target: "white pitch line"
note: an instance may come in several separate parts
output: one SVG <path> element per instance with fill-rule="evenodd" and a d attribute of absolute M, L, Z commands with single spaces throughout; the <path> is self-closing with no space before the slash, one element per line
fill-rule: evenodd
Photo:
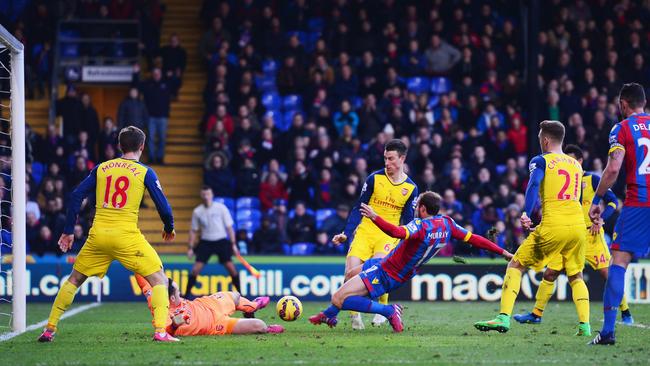
<path fill-rule="evenodd" d="M 93 303 L 77 307 L 67 312 L 62 315 L 61 320 L 68 318 L 85 311 L 97 307 L 101 305 L 101 303 Z M 47 324 L 47 320 L 44 320 L 38 323 L 30 325 L 24 330 L 27 332 L 41 328 L 45 327 Z M 24 332 L 10 332 L 0 336 L 0 342 L 6 341 L 11 339 L 23 333 Z"/>

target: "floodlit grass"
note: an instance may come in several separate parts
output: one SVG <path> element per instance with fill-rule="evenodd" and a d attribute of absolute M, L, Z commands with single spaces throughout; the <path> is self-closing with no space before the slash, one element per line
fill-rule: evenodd
<path fill-rule="evenodd" d="M 492 318 L 498 310 L 498 303 L 406 303 L 404 334 L 393 334 L 389 327 L 375 328 L 370 327 L 370 316 L 365 315 L 367 330 L 360 332 L 351 330 L 346 314 L 342 313 L 340 324 L 334 329 L 309 324 L 306 318 L 323 307 L 325 303 L 304 303 L 305 315 L 296 322 L 284 323 L 285 334 L 212 337 L 185 337 L 180 344 L 154 344 L 151 340 L 150 313 L 144 303 L 107 303 L 62 321 L 55 343 L 39 345 L 36 341 L 39 331 L 33 331 L 0 344 L 3 364 L 10 365 L 159 365 L 163 364 L 180 365 L 249 365 L 253 364 L 274 365 L 294 364 L 313 365 L 386 364 L 549 364 L 574 365 L 647 364 L 647 350 L 650 328 L 618 326 L 618 345 L 611 347 L 587 347 L 588 338 L 574 336 L 576 317 L 573 303 L 550 303 L 541 325 L 513 325 L 509 333 L 481 333 L 472 327 L 474 321 Z M 650 305 L 633 305 L 631 309 L 638 324 L 650 325 Z M 49 304 L 29 304 L 30 323 L 44 319 L 49 310 Z M 602 316 L 600 303 L 592 303 L 592 317 L 593 329 L 600 329 Z M 270 323 L 281 323 L 271 307 L 260 312 L 259 317 Z M 531 303 L 518 303 L 515 309 L 523 312 L 531 307 Z"/>

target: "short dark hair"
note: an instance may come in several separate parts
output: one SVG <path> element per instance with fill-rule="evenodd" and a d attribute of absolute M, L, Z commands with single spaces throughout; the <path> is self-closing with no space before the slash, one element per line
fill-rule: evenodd
<path fill-rule="evenodd" d="M 396 151 L 398 154 L 398 156 L 403 156 L 407 154 L 407 150 L 408 150 L 404 142 L 399 139 L 393 139 L 389 141 L 388 141 L 385 146 L 385 151 Z"/>
<path fill-rule="evenodd" d="M 620 91 L 619 96 L 619 100 L 625 100 L 631 108 L 641 108 L 645 106 L 646 102 L 646 98 L 643 86 L 637 83 L 628 83 L 623 85 Z"/>
<path fill-rule="evenodd" d="M 556 141 L 562 144 L 565 134 L 565 127 L 561 122 L 552 120 L 545 120 L 540 123 L 539 126 L 540 131 L 543 135 Z"/>
<path fill-rule="evenodd" d="M 572 154 L 575 156 L 576 160 L 582 160 L 583 158 L 583 150 L 578 146 L 574 144 L 568 144 L 564 149 L 564 153 L 567 154 Z"/>
<path fill-rule="evenodd" d="M 137 152 L 144 143 L 146 137 L 144 132 L 140 129 L 134 126 L 129 126 L 122 129 L 119 134 L 118 138 L 120 150 L 124 153 Z"/>
<path fill-rule="evenodd" d="M 423 205 L 425 208 L 428 214 L 433 215 L 437 215 L 439 211 L 441 204 L 442 198 L 438 193 L 430 191 L 425 191 L 427 192 L 422 193 L 419 198 L 417 202 L 418 206 Z"/>
<path fill-rule="evenodd" d="M 202 185 L 201 190 L 202 191 L 212 190 L 211 186 L 207 185 Z"/>

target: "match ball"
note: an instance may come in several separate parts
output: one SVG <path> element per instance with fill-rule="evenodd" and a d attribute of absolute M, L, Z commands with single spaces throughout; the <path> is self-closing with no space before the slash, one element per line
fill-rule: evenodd
<path fill-rule="evenodd" d="M 282 320 L 287 321 L 294 321 L 298 319 L 302 314 L 302 305 L 299 299 L 294 296 L 284 296 L 277 302 L 276 309 L 278 315 Z"/>

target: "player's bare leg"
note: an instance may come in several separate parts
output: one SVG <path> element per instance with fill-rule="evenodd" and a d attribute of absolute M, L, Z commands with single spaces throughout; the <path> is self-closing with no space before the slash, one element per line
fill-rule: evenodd
<path fill-rule="evenodd" d="M 549 301 L 554 291 L 555 281 L 561 272 L 548 268 L 544 272 L 542 281 L 541 281 L 535 296 L 536 301 L 532 312 L 525 314 L 514 314 L 513 319 L 522 324 L 539 324 L 542 322 L 542 318 L 545 307 Z"/>
<path fill-rule="evenodd" d="M 239 319 L 233 328 L 232 334 L 265 334 L 267 333 L 276 334 L 284 332 L 284 328 L 280 325 L 268 325 L 263 321 L 259 319 Z"/>
<path fill-rule="evenodd" d="M 501 333 L 507 332 L 510 328 L 510 317 L 516 299 L 520 289 L 522 275 L 526 268 L 519 262 L 513 259 L 508 264 L 502 288 L 502 293 L 499 316 L 491 320 L 476 322 L 474 325 L 478 330 L 485 331 L 495 330 Z"/>
<path fill-rule="evenodd" d="M 180 341 L 166 332 L 167 319 L 169 312 L 169 304 L 168 279 L 162 269 L 143 277 L 148 281 L 152 288 L 151 303 L 154 320 L 155 333 L 153 337 L 153 341 L 168 342 Z"/>
<path fill-rule="evenodd" d="M 624 294 L 624 289 L 625 273 L 628 265 L 632 259 L 632 253 L 616 250 L 611 250 L 612 257 L 609 269 L 608 278 L 606 283 L 603 301 L 604 313 L 604 322 L 601 331 L 589 344 L 592 345 L 612 345 L 616 343 L 615 332 L 615 325 L 618 306 L 620 305 Z"/>
<path fill-rule="evenodd" d="M 73 269 L 69 277 L 61 286 L 54 302 L 52 306 L 47 325 L 43 332 L 38 339 L 39 342 L 52 342 L 59 322 L 60 318 L 73 302 L 77 290 L 86 280 L 88 277 L 74 269 Z"/>
<path fill-rule="evenodd" d="M 232 261 L 227 261 L 229 262 L 224 263 L 224 267 L 228 272 L 231 278 L 233 286 L 234 286 L 239 293 L 241 290 L 240 285 L 240 281 L 238 273 L 234 264 Z"/>
<path fill-rule="evenodd" d="M 634 324 L 634 320 L 630 311 L 629 306 L 627 302 L 626 296 L 624 293 L 620 306 L 621 316 L 623 324 L 630 325 Z M 603 268 L 598 271 L 607 282 L 609 272 L 609 268 Z"/>
<path fill-rule="evenodd" d="M 196 278 L 201 272 L 205 265 L 205 264 L 206 263 L 197 261 L 198 262 L 195 262 L 192 268 L 186 287 L 184 295 L 185 298 L 191 298 L 191 291 L 194 286 L 196 282 Z"/>
<path fill-rule="evenodd" d="M 355 276 L 360 272 L 364 262 L 359 258 L 355 256 L 346 256 L 345 277 L 344 281 L 348 281 Z M 354 330 L 364 330 L 365 328 L 360 312 L 351 312 L 351 325 Z"/>

